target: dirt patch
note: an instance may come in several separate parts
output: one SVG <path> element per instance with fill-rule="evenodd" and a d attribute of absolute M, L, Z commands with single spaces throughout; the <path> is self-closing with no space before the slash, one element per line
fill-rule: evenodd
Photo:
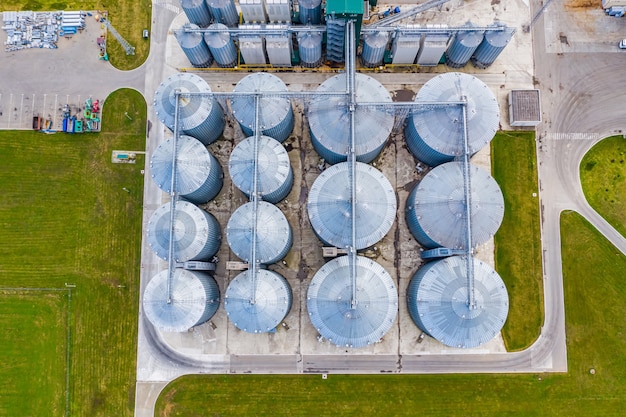
<path fill-rule="evenodd" d="M 601 1 L 597 0 L 570 0 L 565 4 L 566 8 L 574 9 L 601 8 Z"/>

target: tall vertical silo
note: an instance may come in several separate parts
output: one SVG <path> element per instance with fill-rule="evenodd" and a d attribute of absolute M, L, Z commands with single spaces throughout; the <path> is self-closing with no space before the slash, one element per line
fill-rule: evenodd
<path fill-rule="evenodd" d="M 182 8 L 190 23 L 197 25 L 197 26 L 205 28 L 210 24 L 212 20 L 212 16 L 210 11 L 205 1 L 206 0 L 179 0 Z"/>
<path fill-rule="evenodd" d="M 387 44 L 389 39 L 389 32 L 376 32 L 369 34 L 370 33 L 364 35 L 364 39 L 361 58 L 364 66 L 372 68 L 382 65 L 383 62 Z"/>
<path fill-rule="evenodd" d="M 502 30 L 490 30 L 486 31 L 483 40 L 474 53 L 471 59 L 472 64 L 477 68 L 484 69 L 490 66 L 501 53 L 512 38 L 513 34 L 515 33 L 515 29 L 506 27 Z"/>
<path fill-rule="evenodd" d="M 292 246 L 292 233 L 291 228 L 284 214 L 276 206 L 262 201 L 258 203 L 256 237 L 256 253 L 258 264 L 272 264 L 284 258 Z M 252 246 L 254 211 L 254 203 L 250 202 L 243 205 L 233 212 L 227 224 L 226 235 L 229 246 L 236 256 L 246 262 L 250 262 L 250 253 Z"/>
<path fill-rule="evenodd" d="M 266 136 L 259 137 L 257 166 L 258 170 L 257 189 L 262 199 L 274 204 L 285 198 L 289 193 L 293 185 L 293 173 L 287 151 L 278 141 Z M 253 193 L 254 165 L 254 137 L 248 137 L 239 143 L 232 151 L 229 160 L 229 172 L 234 185 L 249 197 Z"/>
<path fill-rule="evenodd" d="M 306 25 L 317 25 L 321 24 L 322 13 L 321 8 L 322 0 L 298 0 L 299 14 L 299 20 L 301 24 Z"/>
<path fill-rule="evenodd" d="M 215 22 L 223 24 L 229 27 L 235 27 L 239 22 L 239 15 L 233 0 L 205 0 L 213 17 Z"/>
<path fill-rule="evenodd" d="M 457 33 L 446 52 L 446 65 L 452 68 L 460 68 L 466 65 L 482 41 L 484 33 L 483 31 L 467 30 L 469 31 L 462 31 Z"/>
<path fill-rule="evenodd" d="M 288 91 L 287 87 L 281 79 L 270 73 L 258 72 L 249 75 L 241 79 L 234 88 L 235 93 L 250 93 L 250 96 L 237 96 L 231 100 L 232 111 L 246 136 L 252 136 L 255 122 L 255 100 L 253 94 L 257 92 L 271 93 Z M 294 126 L 294 116 L 290 99 L 285 97 L 270 97 L 261 97 L 259 119 L 261 134 L 272 137 L 281 143 L 289 137 Z"/>
<path fill-rule="evenodd" d="M 204 145 L 195 139 L 187 136 L 180 136 L 177 141 L 176 166 L 176 192 L 189 201 L 198 204 L 206 203 L 215 197 L 221 189 L 223 184 L 223 171 L 218 161 L 207 149 Z M 172 164 L 172 159 L 174 148 L 172 139 L 168 139 L 157 147 L 150 160 L 151 176 L 160 189 L 171 194 Z"/>
<path fill-rule="evenodd" d="M 367 164 L 357 163 L 355 168 L 356 176 L 356 202 L 351 201 L 349 170 L 348 162 L 344 162 L 333 166 L 323 171 L 313 184 L 308 196 L 307 209 L 312 228 L 321 241 L 328 245 L 340 248 L 345 248 L 352 243 L 352 231 L 351 210 L 352 204 L 356 204 L 356 249 L 360 250 L 371 246 L 381 240 L 390 230 L 395 219 L 397 204 L 395 192 L 388 179 L 377 169 Z"/>
<path fill-rule="evenodd" d="M 210 319 L 216 312 L 219 307 L 220 296 L 219 287 L 213 278 L 205 273 L 180 269 L 175 269 L 171 282 L 170 298 L 168 295 L 168 271 L 164 270 L 152 278 L 148 283 L 144 291 L 142 303 L 144 313 L 153 326 L 162 331 L 171 332 L 183 332 Z"/>
<path fill-rule="evenodd" d="M 194 137 L 206 145 L 212 143 L 220 137 L 223 131 L 225 122 L 222 109 L 214 97 L 210 95 L 211 90 L 206 81 L 194 74 L 188 73 L 178 73 L 170 76 L 160 84 L 155 93 L 154 100 L 155 112 L 164 125 L 173 132 L 176 104 L 176 92 L 187 93 L 204 93 L 205 95 L 196 95 L 181 99 L 178 106 L 179 112 L 178 126 L 179 132 Z"/>
<path fill-rule="evenodd" d="M 406 218 L 410 231 L 422 246 L 429 248 L 443 247 L 453 249 L 467 249 L 466 234 L 466 201 L 464 191 L 463 163 L 459 162 L 450 162 L 438 166 L 429 172 L 411 191 L 406 204 Z M 504 213 L 504 199 L 499 185 L 488 173 L 474 165 L 470 165 L 471 199 L 471 211 L 472 249 L 488 241 L 497 231 L 501 224 Z"/>
<path fill-rule="evenodd" d="M 246 270 L 235 277 L 229 284 L 224 297 L 224 307 L 231 322 L 238 328 L 249 333 L 264 333 L 273 331 L 284 319 L 290 310 L 292 303 L 292 296 L 291 289 L 285 278 L 275 272 L 263 269 L 257 269 L 254 283 L 251 270 Z"/>
<path fill-rule="evenodd" d="M 468 296 L 467 257 L 454 256 L 428 263 L 419 269 L 412 279 L 407 290 L 407 303 L 409 312 L 415 324 L 423 331 L 445 345 L 458 348 L 472 348 L 477 347 L 491 340 L 499 333 L 507 318 L 509 306 L 507 290 L 500 276 L 487 264 L 475 258 L 469 258 L 473 260 L 472 270 L 475 305 L 470 305 Z"/>
<path fill-rule="evenodd" d="M 191 63 L 194 67 L 203 68 L 209 67 L 213 63 L 213 58 L 207 45 L 204 41 L 202 33 L 198 32 L 187 32 L 182 28 L 174 32 L 177 40 L 183 51 Z M 198 29 L 199 27 L 193 23 L 185 27 L 192 29 Z"/>
<path fill-rule="evenodd" d="M 390 275 L 380 264 L 361 256 L 356 256 L 356 291 L 352 291 L 350 265 L 347 255 L 331 260 L 319 269 L 312 279 L 307 292 L 307 309 L 311 321 L 321 337 L 340 347 L 360 348 L 380 341 L 391 328 L 397 315 L 398 307 L 398 296 L 396 287 Z M 351 303 L 352 294 L 356 294 L 355 303 Z"/>
<path fill-rule="evenodd" d="M 226 25 L 219 23 L 214 23 L 208 27 L 208 29 L 221 30 L 213 32 L 204 32 L 204 39 L 210 50 L 218 66 L 225 68 L 231 68 L 237 66 L 237 50 L 229 33 Z"/>
<path fill-rule="evenodd" d="M 318 33 L 310 33 L 302 32 L 297 35 L 298 43 L 298 49 L 301 66 L 311 68 L 320 67 L 322 60 L 322 35 Z"/>
<path fill-rule="evenodd" d="M 181 200 L 176 203 L 174 219 L 174 261 L 183 262 L 193 260 L 201 261 L 210 259 L 219 249 L 221 241 L 221 230 L 218 222 L 211 214 L 186 201 Z M 169 252 L 171 221 L 171 203 L 166 203 L 157 209 L 149 219 L 147 227 L 147 237 L 149 246 L 161 259 L 168 260 Z"/>
<path fill-rule="evenodd" d="M 415 102 L 452 101 L 458 101 L 467 100 L 466 110 L 467 118 L 468 145 L 471 154 L 476 153 L 491 141 L 499 127 L 499 107 L 493 92 L 481 81 L 472 75 L 454 72 L 437 75 L 425 83 L 416 96 Z M 463 154 L 464 132 L 462 105 L 432 106 L 416 111 L 407 118 L 407 124 L 405 130 L 405 137 L 409 149 L 415 157 L 427 164 L 433 166 L 450 161 Z"/>
<path fill-rule="evenodd" d="M 355 79 L 356 99 L 357 105 L 355 113 L 355 137 L 356 143 L 355 152 L 358 161 L 368 163 L 377 157 L 385 145 L 394 125 L 394 116 L 378 108 L 359 106 L 359 102 L 392 102 L 391 96 L 384 86 L 372 77 L 357 73 Z M 347 156 L 350 140 L 350 117 L 347 102 L 347 96 L 318 97 L 312 100 L 309 107 L 308 116 L 312 143 L 316 151 L 328 162 L 332 164 L 348 160 Z M 346 92 L 346 74 L 339 74 L 328 79 L 318 87 L 317 92 Z"/>

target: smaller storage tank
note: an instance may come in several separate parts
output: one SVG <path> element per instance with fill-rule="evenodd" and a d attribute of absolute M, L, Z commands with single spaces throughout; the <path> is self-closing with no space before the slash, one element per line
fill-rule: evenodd
<path fill-rule="evenodd" d="M 306 25 L 317 25 L 321 24 L 322 15 L 321 6 L 322 0 L 298 0 L 299 14 L 299 20 L 301 24 Z"/>
<path fill-rule="evenodd" d="M 322 35 L 318 33 L 310 33 L 302 32 L 298 34 L 298 48 L 301 66 L 308 68 L 315 68 L 320 66 L 322 61 Z"/>
<path fill-rule="evenodd" d="M 205 32 L 204 37 L 205 41 L 209 48 L 218 66 L 225 68 L 231 68 L 237 66 L 237 51 L 229 32 L 224 31 L 228 27 L 220 23 L 214 23 L 207 28 L 210 30 L 220 30 L 222 31 L 210 32 Z"/>
<path fill-rule="evenodd" d="M 416 96 L 415 102 L 452 101 L 461 101 L 466 100 L 467 128 L 469 150 L 472 155 L 488 144 L 493 138 L 499 127 L 500 118 L 497 100 L 489 87 L 477 78 L 465 73 L 452 72 L 436 76 L 425 83 Z M 426 164 L 433 166 L 450 161 L 464 153 L 464 137 L 463 108 L 460 104 L 451 106 L 430 107 L 416 111 L 408 117 L 405 132 L 405 138 L 409 149 L 414 156 Z"/>
<path fill-rule="evenodd" d="M 270 22 L 291 22 L 291 0 L 264 0 L 268 18 Z"/>
<path fill-rule="evenodd" d="M 271 203 L 276 204 L 288 195 L 293 185 L 293 173 L 287 151 L 278 141 L 266 136 L 260 136 L 258 147 L 258 176 L 257 189 L 262 199 Z M 249 197 L 254 187 L 254 137 L 248 137 L 241 142 L 233 149 L 229 161 L 229 172 L 234 185 Z"/>
<path fill-rule="evenodd" d="M 407 303 L 409 312 L 416 325 L 424 332 L 447 346 L 458 348 L 472 348 L 477 347 L 493 339 L 501 330 L 508 316 L 509 303 L 507 290 L 500 276 L 487 264 L 472 257 L 475 306 L 471 306 L 468 301 L 467 257 L 453 256 L 441 260 L 427 263 L 419 269 L 412 279 L 407 290 Z"/>
<path fill-rule="evenodd" d="M 221 108 L 214 97 L 210 95 L 211 90 L 206 81 L 193 73 L 178 73 L 170 76 L 160 84 L 155 93 L 154 104 L 156 115 L 167 128 L 173 132 L 176 107 L 176 92 L 187 93 L 204 93 L 204 96 L 196 95 L 181 99 L 178 106 L 179 112 L 179 132 L 193 137 L 199 140 L 205 145 L 213 142 L 221 136 L 224 128 L 224 116 Z"/>
<path fill-rule="evenodd" d="M 238 24 L 239 20 L 239 15 L 233 0 L 205 0 L 213 17 L 215 22 L 223 24 L 229 27 L 234 27 Z"/>
<path fill-rule="evenodd" d="M 421 34 L 404 33 L 400 31 L 395 37 L 392 44 L 391 54 L 392 56 L 392 62 L 394 65 L 401 64 L 411 64 L 415 63 L 417 55 L 421 46 Z M 419 28 L 419 25 L 405 25 L 406 28 Z"/>
<path fill-rule="evenodd" d="M 357 163 L 355 168 L 356 174 L 356 202 L 351 202 L 349 164 L 345 162 L 335 165 L 323 171 L 314 182 L 308 195 L 307 210 L 312 228 L 321 241 L 327 245 L 344 248 L 352 244 L 352 229 L 351 210 L 352 204 L 356 204 L 356 250 L 364 249 L 373 245 L 382 239 L 390 230 L 395 219 L 397 205 L 395 192 L 388 179 L 377 169 L 367 164 Z"/>
<path fill-rule="evenodd" d="M 191 203 L 181 200 L 176 202 L 176 212 L 174 218 L 174 260 L 180 263 L 192 260 L 200 261 L 209 259 L 218 252 L 221 242 L 221 229 L 215 217 Z M 147 229 L 148 244 L 157 256 L 165 260 L 169 260 L 169 250 L 171 223 L 171 203 L 165 203 L 153 213 L 148 222 Z"/>
<path fill-rule="evenodd" d="M 482 41 L 484 33 L 483 31 L 463 31 L 457 33 L 446 52 L 446 65 L 452 68 L 460 68 L 466 65 Z M 473 25 L 469 25 L 470 28 Z"/>
<path fill-rule="evenodd" d="M 213 63 L 213 58 L 207 45 L 204 41 L 203 36 L 200 32 L 185 32 L 185 27 L 188 27 L 192 29 L 198 29 L 199 27 L 194 24 L 190 24 L 174 32 L 181 48 L 191 63 L 194 67 L 203 68 L 209 67 Z"/>
<path fill-rule="evenodd" d="M 358 106 L 359 102 L 387 102 L 391 103 L 392 99 L 388 91 L 380 82 L 369 76 L 357 73 L 355 79 L 356 98 L 357 106 L 355 114 L 355 151 L 358 161 L 368 163 L 375 159 L 383 149 L 394 125 L 394 115 L 378 108 Z M 350 142 L 350 117 L 347 102 L 347 96 L 320 97 L 311 100 L 308 115 L 312 143 L 315 149 L 321 157 L 331 164 L 346 161 Z M 345 73 L 330 77 L 318 87 L 317 92 L 346 92 L 346 77 Z"/>
<path fill-rule="evenodd" d="M 483 40 L 474 53 L 471 59 L 472 64 L 477 68 L 484 69 L 490 66 L 500 54 L 508 44 L 515 32 L 515 28 L 508 28 L 506 27 L 502 30 L 489 30 L 485 32 L 485 35 Z"/>
<path fill-rule="evenodd" d="M 321 337 L 340 347 L 360 348 L 380 341 L 391 328 L 397 315 L 398 307 L 398 293 L 393 280 L 387 271 L 379 264 L 362 256 L 356 256 L 356 303 L 351 304 L 352 292 L 350 265 L 347 255 L 330 260 L 318 270 L 312 279 L 308 289 L 306 305 L 311 322 Z"/>
<path fill-rule="evenodd" d="M 362 51 L 362 62 L 365 67 L 373 68 L 382 65 L 389 37 L 388 32 L 378 32 L 370 34 L 364 34 L 364 39 Z"/>
<path fill-rule="evenodd" d="M 197 25 L 197 26 L 205 28 L 211 23 L 212 19 L 211 13 L 205 1 L 206 0 L 180 0 L 181 6 L 190 23 Z"/>
<path fill-rule="evenodd" d="M 145 315 L 152 325 L 161 331 L 170 332 L 186 332 L 191 328 L 207 321 L 215 314 L 219 307 L 220 297 L 219 287 L 213 278 L 205 273 L 180 269 L 175 269 L 171 283 L 171 299 L 168 299 L 168 271 L 164 270 L 151 279 L 144 290 L 142 304 Z"/>
<path fill-rule="evenodd" d="M 177 141 L 176 176 L 176 191 L 183 197 L 191 202 L 198 204 L 206 203 L 215 197 L 222 188 L 223 180 L 223 171 L 217 160 L 207 149 L 204 145 L 195 139 L 187 136 L 180 136 Z M 161 190 L 171 194 L 173 142 L 171 138 L 159 145 L 150 159 L 150 169 L 152 178 Z"/>
<path fill-rule="evenodd" d="M 238 38 L 238 45 L 240 54 L 244 64 L 249 65 L 263 65 L 267 64 L 267 59 L 265 53 L 265 40 L 260 32 L 263 27 L 259 24 L 243 24 L 238 26 L 240 31 Z"/>
<path fill-rule="evenodd" d="M 448 34 L 426 33 L 422 41 L 421 47 L 417 56 L 416 63 L 421 66 L 437 66 L 441 61 L 448 46 L 450 36 Z"/>
<path fill-rule="evenodd" d="M 267 18 L 265 12 L 263 0 L 239 0 L 239 4 L 242 12 L 243 18 L 246 23 L 250 23 L 254 22 L 258 23 L 262 23 L 266 22 Z"/>
<path fill-rule="evenodd" d="M 255 100 L 252 94 L 256 92 L 284 92 L 288 91 L 287 87 L 281 79 L 270 73 L 258 72 L 249 75 L 240 80 L 234 88 L 234 92 L 238 93 L 245 92 L 250 93 L 250 96 L 239 96 L 231 99 L 231 108 L 243 131 L 248 136 L 252 136 L 255 122 Z M 259 121 L 261 134 L 274 138 L 281 143 L 289 137 L 294 126 L 294 116 L 290 98 L 265 96 L 260 99 L 260 110 Z"/>
<path fill-rule="evenodd" d="M 275 24 L 268 24 L 265 28 L 270 29 L 282 30 L 282 34 L 269 34 L 265 36 L 265 45 L 267 56 L 271 65 L 278 67 L 292 67 L 292 61 L 293 48 L 292 41 L 292 35 L 289 31 L 291 26 L 287 25 Z"/>
<path fill-rule="evenodd" d="M 287 254 L 292 244 L 292 234 L 290 226 L 284 214 L 275 206 L 269 203 L 260 201 L 258 204 L 256 238 L 257 245 L 256 250 L 257 261 L 261 264 L 272 264 L 284 258 Z M 254 210 L 253 202 L 249 202 L 238 208 L 231 216 L 228 222 L 226 232 L 228 244 L 235 255 L 244 261 L 249 262 L 252 245 Z"/>
<path fill-rule="evenodd" d="M 263 269 L 258 269 L 256 275 L 255 282 L 252 281 L 252 270 L 246 270 L 235 277 L 230 283 L 226 291 L 224 302 L 224 306 L 231 322 L 239 329 L 249 333 L 264 333 L 273 331 L 286 317 L 292 305 L 292 296 L 291 289 L 285 278 L 275 272 Z"/>
<path fill-rule="evenodd" d="M 464 187 L 463 164 L 459 162 L 450 162 L 438 166 L 429 172 L 411 191 L 406 204 L 406 216 L 407 224 L 413 235 L 423 247 L 431 248 L 442 247 L 452 249 L 467 249 L 466 227 L 467 223 Z M 499 185 L 488 173 L 474 165 L 470 165 L 472 248 L 479 246 L 494 236 L 501 224 L 504 213 L 504 200 Z"/>

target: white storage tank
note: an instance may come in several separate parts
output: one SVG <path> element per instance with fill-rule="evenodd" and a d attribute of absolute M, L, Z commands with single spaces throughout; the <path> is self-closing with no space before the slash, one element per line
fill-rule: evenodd
<path fill-rule="evenodd" d="M 267 19 L 263 3 L 263 0 L 239 0 L 239 5 L 241 9 L 243 18 L 246 23 L 264 23 Z"/>
<path fill-rule="evenodd" d="M 223 171 L 218 161 L 207 149 L 204 145 L 192 137 L 180 136 L 177 141 L 176 166 L 176 192 L 189 201 L 198 204 L 206 203 L 215 197 L 221 189 L 223 184 Z M 173 169 L 172 164 L 172 159 L 174 148 L 172 139 L 168 139 L 157 147 L 150 160 L 150 166 L 151 176 L 160 189 L 171 194 L 171 182 Z"/>
<path fill-rule="evenodd" d="M 266 24 L 267 29 L 273 29 L 280 30 L 282 34 L 269 34 L 265 36 L 265 45 L 268 59 L 270 64 L 277 67 L 292 67 L 292 49 L 293 51 L 291 34 L 289 31 L 290 25 Z"/>
<path fill-rule="evenodd" d="M 424 37 L 416 62 L 421 66 L 435 66 L 439 64 L 448 46 L 449 35 L 445 34 L 430 34 L 426 33 Z"/>
<path fill-rule="evenodd" d="M 173 132 L 176 107 L 176 92 L 185 93 L 204 93 L 204 95 L 196 95 L 181 99 L 178 106 L 179 115 L 178 122 L 179 133 L 194 137 L 206 145 L 212 143 L 220 137 L 223 131 L 225 122 L 222 109 L 215 98 L 210 94 L 211 90 L 208 84 L 200 77 L 191 73 L 177 73 L 170 76 L 160 84 L 155 93 L 153 102 L 157 116 L 167 128 Z"/>
<path fill-rule="evenodd" d="M 421 38 L 421 34 L 415 33 L 405 33 L 401 31 L 395 35 L 392 45 L 391 53 L 392 57 L 392 64 L 396 65 L 401 64 L 414 64 L 418 53 L 420 49 Z M 417 25 L 405 25 L 404 28 L 411 28 L 418 27 Z"/>
<path fill-rule="evenodd" d="M 276 204 L 288 195 L 293 185 L 293 173 L 287 151 L 279 142 L 267 136 L 260 136 L 258 147 L 258 169 L 257 190 L 263 200 Z M 234 185 L 249 197 L 253 191 L 254 167 L 254 137 L 248 137 L 239 143 L 232 151 L 229 161 L 229 172 Z"/>
<path fill-rule="evenodd" d="M 272 22 L 291 22 L 291 5 L 290 0 L 264 0 L 269 21 Z"/>
<path fill-rule="evenodd" d="M 238 27 L 241 31 L 238 38 L 238 44 L 240 53 L 244 64 L 249 65 L 266 65 L 267 61 L 265 53 L 264 38 L 260 35 L 261 25 L 257 24 L 243 24 Z"/>

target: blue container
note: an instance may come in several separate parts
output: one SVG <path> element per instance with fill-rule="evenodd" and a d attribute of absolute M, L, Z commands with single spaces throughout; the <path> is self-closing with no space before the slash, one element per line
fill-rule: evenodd
<path fill-rule="evenodd" d="M 320 66 L 322 59 L 322 35 L 317 33 L 298 33 L 298 49 L 300 58 L 300 62 L 303 67 L 312 68 Z"/>
<path fill-rule="evenodd" d="M 180 4 L 188 19 L 190 23 L 197 25 L 200 27 L 206 27 L 210 24 L 212 20 L 212 16 L 208 6 L 207 5 L 204 0 L 180 0 Z"/>
<path fill-rule="evenodd" d="M 472 64 L 477 68 L 484 69 L 490 66 L 504 49 L 511 39 L 516 30 L 512 28 L 507 28 L 500 31 L 491 30 L 486 32 L 483 40 L 476 50 L 471 59 Z"/>
<path fill-rule="evenodd" d="M 236 8 L 233 0 L 206 0 L 210 11 L 214 18 L 215 22 L 224 24 L 229 27 L 233 27 L 237 25 L 239 21 L 239 15 Z"/>
<path fill-rule="evenodd" d="M 214 61 L 208 46 L 205 42 L 203 36 L 200 32 L 185 32 L 183 27 L 181 29 L 175 32 L 176 39 L 190 62 L 194 67 L 203 68 L 209 67 Z M 188 28 L 195 29 L 200 28 L 194 24 L 190 24 Z"/>
<path fill-rule="evenodd" d="M 299 0 L 298 4 L 299 8 L 299 21 L 304 25 L 317 25 L 321 24 L 321 0 Z"/>
<path fill-rule="evenodd" d="M 229 33 L 227 32 L 205 32 L 204 39 L 210 50 L 218 66 L 224 68 L 231 68 L 236 66 L 237 62 L 237 51 L 233 41 Z M 220 23 L 211 24 L 208 29 L 227 29 L 227 27 Z"/>
<path fill-rule="evenodd" d="M 466 65 L 482 41 L 483 39 L 484 32 L 480 31 L 467 31 L 465 32 L 459 32 L 454 39 L 445 54 L 446 58 L 446 65 L 452 68 L 460 68 Z"/>
<path fill-rule="evenodd" d="M 388 32 L 377 32 L 379 33 L 368 34 L 364 35 L 364 41 L 362 51 L 362 62 L 365 67 L 373 68 L 382 65 L 389 37 Z"/>

